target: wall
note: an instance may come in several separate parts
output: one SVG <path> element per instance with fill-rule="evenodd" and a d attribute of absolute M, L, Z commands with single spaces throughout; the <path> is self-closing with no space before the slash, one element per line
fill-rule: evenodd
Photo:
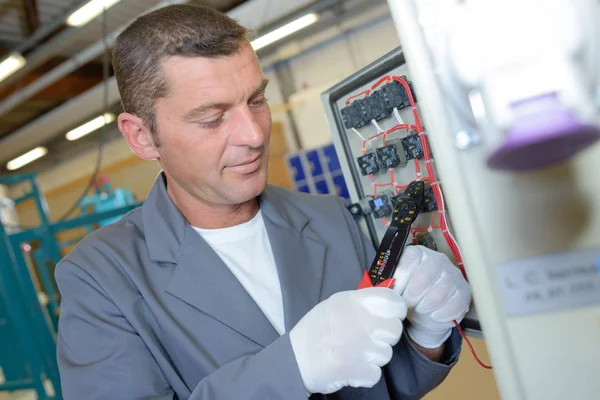
<path fill-rule="evenodd" d="M 387 6 L 383 5 L 375 7 L 356 17 L 347 19 L 339 24 L 308 38 L 282 46 L 275 55 L 262 62 L 268 75 L 281 63 L 285 63 L 289 66 L 297 91 L 288 101 L 293 105 L 290 110 L 294 117 L 300 138 L 304 148 L 312 148 L 319 147 L 331 141 L 330 134 L 320 97 L 321 93 L 350 75 L 398 46 L 399 40 Z"/>

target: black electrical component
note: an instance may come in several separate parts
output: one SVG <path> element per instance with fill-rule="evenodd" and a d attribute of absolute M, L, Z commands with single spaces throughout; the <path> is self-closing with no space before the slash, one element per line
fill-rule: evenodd
<path fill-rule="evenodd" d="M 403 85 L 396 81 L 393 81 L 381 87 L 381 89 L 373 92 L 366 98 L 356 100 L 351 104 L 341 110 L 342 119 L 346 129 L 359 128 L 370 124 L 372 120 L 379 121 L 389 117 L 395 108 L 402 109 L 410 106 L 410 101 L 407 93 Z M 411 83 L 407 81 L 412 93 L 416 103 L 416 98 L 412 89 Z M 401 77 L 406 80 L 405 76 Z"/>
<path fill-rule="evenodd" d="M 356 101 L 355 103 L 359 105 L 359 107 L 361 114 L 361 126 L 364 126 L 371 123 L 373 112 L 372 108 L 372 104 L 368 96 L 367 98 L 360 100 Z"/>
<path fill-rule="evenodd" d="M 380 89 L 383 95 L 386 105 L 389 110 L 393 110 L 395 107 L 399 110 L 410 106 L 410 102 L 408 96 L 404 87 L 400 83 L 396 81 L 392 81 L 391 83 L 387 84 Z"/>
<path fill-rule="evenodd" d="M 412 134 L 405 137 L 400 140 L 402 144 L 407 161 L 408 160 L 417 159 L 421 159 L 424 155 L 422 145 L 418 134 Z"/>
<path fill-rule="evenodd" d="M 437 202 L 434 195 L 432 187 L 426 187 L 424 190 L 423 200 L 421 208 L 419 213 L 425 213 L 435 211 L 439 208 L 438 207 Z M 400 195 L 393 196 L 390 200 L 393 208 L 395 208 L 397 203 L 399 199 L 403 197 L 401 193 Z"/>
<path fill-rule="evenodd" d="M 362 175 L 364 176 L 377 173 L 380 169 L 379 163 L 377 158 L 377 154 L 374 152 L 369 152 L 362 156 L 357 159 Z"/>
<path fill-rule="evenodd" d="M 402 161 L 398 154 L 397 144 L 392 143 L 382 147 L 375 149 L 379 160 L 380 165 L 381 169 L 394 168 L 402 164 Z"/>
<path fill-rule="evenodd" d="M 365 98 L 362 102 L 367 103 L 369 111 L 369 121 L 373 119 L 377 121 L 387 118 L 391 115 L 392 109 L 389 109 L 386 103 L 382 91 L 374 91 L 369 97 Z"/>
<path fill-rule="evenodd" d="M 371 208 L 374 217 L 378 218 L 382 218 L 386 216 L 390 216 L 393 212 L 393 208 L 388 195 L 384 194 L 380 194 L 379 196 L 369 201 Z"/>
<path fill-rule="evenodd" d="M 347 208 L 351 214 L 355 217 L 357 217 L 363 215 L 362 209 L 359 204 L 355 203 L 348 206 L 347 207 Z"/>
<path fill-rule="evenodd" d="M 408 95 L 403 85 L 397 81 L 393 81 L 385 85 L 380 89 L 382 93 L 387 106 L 391 113 L 395 107 L 399 110 L 410 106 L 410 100 Z M 407 81 L 415 102 L 417 101 L 411 83 Z M 406 80 L 405 76 L 401 77 Z"/>
<path fill-rule="evenodd" d="M 435 251 L 437 251 L 438 248 L 436 243 L 431 235 L 427 232 L 422 232 L 424 233 L 417 233 L 415 237 L 415 239 L 418 245 L 424 246 L 429 248 Z"/>
<path fill-rule="evenodd" d="M 366 125 L 370 120 L 365 123 L 363 117 L 361 109 L 360 101 L 355 101 L 355 102 L 341 110 L 342 119 L 346 129 L 357 128 L 361 127 Z"/>
<path fill-rule="evenodd" d="M 370 198 L 366 198 L 359 200 L 359 202 L 347 205 L 347 208 L 356 220 L 357 219 L 362 216 L 369 215 L 372 211 L 370 203 Z"/>
<path fill-rule="evenodd" d="M 421 212 L 430 212 L 435 211 L 438 209 L 438 205 L 434 195 L 433 188 L 429 187 L 426 187 L 424 191 L 424 196 L 422 205 Z"/>

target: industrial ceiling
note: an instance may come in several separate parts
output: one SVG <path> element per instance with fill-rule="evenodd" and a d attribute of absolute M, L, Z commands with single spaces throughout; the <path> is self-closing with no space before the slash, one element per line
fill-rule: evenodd
<path fill-rule="evenodd" d="M 82 0 L 0 0 L 0 61 L 16 50 L 27 59 L 27 64 L 15 73 L 0 81 L 0 150 L 4 153 L 13 153 L 10 143 L 5 141 L 9 136 L 54 110 L 58 107 L 91 89 L 103 81 L 103 55 L 106 47 L 102 47 L 82 60 L 77 57 L 85 52 L 89 47 L 103 42 L 103 37 L 108 34 L 115 33 L 135 18 L 159 4 L 164 5 L 170 2 L 159 0 L 121 0 L 107 10 L 105 24 L 102 15 L 80 27 L 72 27 L 65 24 L 66 17 L 87 2 Z M 228 11 L 246 1 L 244 0 L 194 0 L 187 3 L 202 4 L 224 11 Z M 56 73 L 63 66 L 69 66 L 70 72 L 48 84 L 38 86 L 52 73 Z M 6 159 L 1 157 L 0 173 L 6 173 Z M 67 150 L 71 152 L 82 145 L 70 143 Z M 59 145 L 64 139 L 42 144 Z M 108 69 L 108 77 L 112 76 L 112 68 Z"/>
<path fill-rule="evenodd" d="M 91 21 L 79 27 L 70 26 L 65 23 L 67 17 L 91 0 L 0 0 L 0 61 L 15 51 L 26 59 L 26 64 L 11 75 L 0 80 L 0 175 L 12 173 L 7 167 L 7 162 L 39 146 L 47 147 L 47 155 L 15 172 L 39 172 L 121 135 L 113 123 L 102 131 L 102 135 L 88 135 L 76 141 L 69 141 L 64 137 L 66 133 L 106 111 L 118 114 L 120 109 L 118 92 L 108 58 L 111 45 L 117 35 L 134 18 L 152 9 L 174 3 L 203 4 L 226 12 L 242 24 L 263 34 L 271 31 L 308 12 L 318 12 L 322 17 L 312 30 L 304 30 L 298 35 L 307 35 L 329 27 L 353 9 L 357 12 L 384 0 L 125 0 L 121 0 Z M 259 51 L 260 56 L 276 51 L 275 46 Z"/>

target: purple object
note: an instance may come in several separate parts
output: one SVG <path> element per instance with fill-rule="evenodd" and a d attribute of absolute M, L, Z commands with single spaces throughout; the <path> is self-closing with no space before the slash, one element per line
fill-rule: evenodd
<path fill-rule="evenodd" d="M 511 107 L 516 117 L 512 126 L 508 131 L 505 142 L 488 157 L 488 166 L 493 169 L 508 170 L 524 170 L 540 168 L 556 164 L 569 158 L 600 139 L 600 127 L 590 124 L 585 124 L 578 121 L 572 111 L 565 109 L 560 103 L 555 93 L 553 93 L 517 102 Z"/>

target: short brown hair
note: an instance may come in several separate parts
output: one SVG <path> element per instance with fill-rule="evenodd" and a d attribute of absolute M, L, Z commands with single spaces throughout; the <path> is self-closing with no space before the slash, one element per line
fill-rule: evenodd
<path fill-rule="evenodd" d="M 160 145 L 154 111 L 154 100 L 168 95 L 169 89 L 168 83 L 162 73 L 161 66 L 166 57 L 175 56 L 216 58 L 232 55 L 237 52 L 248 38 L 249 31 L 227 15 L 205 6 L 178 4 L 164 7 L 139 17 L 126 28 L 117 38 L 112 54 L 112 61 L 124 111 L 134 114 L 143 120 L 151 132 L 156 146 Z"/>

